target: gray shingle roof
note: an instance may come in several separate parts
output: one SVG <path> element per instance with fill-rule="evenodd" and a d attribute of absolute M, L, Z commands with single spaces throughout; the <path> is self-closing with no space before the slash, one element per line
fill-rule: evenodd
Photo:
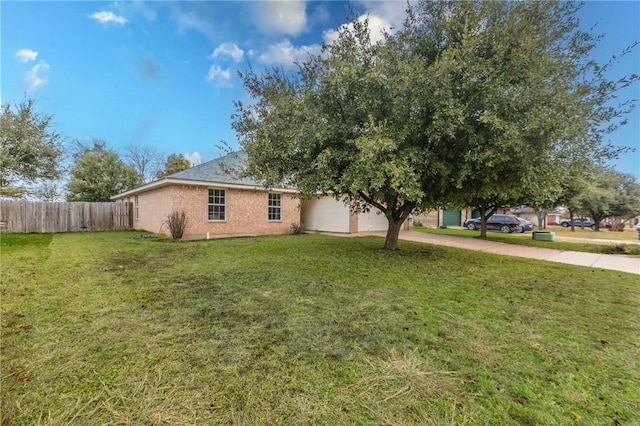
<path fill-rule="evenodd" d="M 247 154 L 243 151 L 230 153 L 219 158 L 167 176 L 163 178 L 111 197 L 116 200 L 159 187 L 174 184 L 181 180 L 185 185 L 193 184 L 200 185 L 204 184 L 221 185 L 219 186 L 232 185 L 246 186 L 252 188 L 264 188 L 264 184 L 260 182 L 247 178 L 240 177 L 239 172 L 247 159 Z M 296 191 L 296 188 L 290 185 L 276 185 L 271 189 L 290 190 Z"/>
<path fill-rule="evenodd" d="M 234 152 L 221 157 L 201 164 L 185 170 L 166 176 L 169 179 L 176 179 L 217 183 L 226 183 L 259 186 L 260 184 L 251 180 L 237 177 L 233 171 L 238 168 L 246 161 L 246 153 L 242 152 Z"/>
<path fill-rule="evenodd" d="M 247 154 L 243 151 L 239 151 L 230 153 L 222 157 L 206 162 L 183 171 L 166 176 L 167 179 L 173 179 L 224 184 L 244 185 L 254 187 L 261 187 L 265 184 L 251 179 L 238 176 L 239 172 L 247 159 Z M 294 189 L 284 185 L 279 185 L 280 188 Z"/>

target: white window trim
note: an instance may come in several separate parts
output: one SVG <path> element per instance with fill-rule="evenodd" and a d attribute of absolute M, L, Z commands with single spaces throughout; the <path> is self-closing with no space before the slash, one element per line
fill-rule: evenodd
<path fill-rule="evenodd" d="M 267 216 L 268 222 L 282 222 L 282 194 L 278 193 L 268 193 L 267 196 Z M 277 219 L 271 219 L 270 217 L 271 209 L 277 209 L 279 218 Z M 273 195 L 277 195 L 278 197 L 279 205 L 271 205 L 271 196 Z"/>
<path fill-rule="evenodd" d="M 207 195 L 207 216 L 208 222 L 216 222 L 218 223 L 227 221 L 227 189 L 223 188 L 208 188 Z M 210 219 L 210 206 L 220 206 L 224 207 L 224 219 Z M 224 191 L 224 204 L 216 204 L 210 202 L 210 197 L 211 191 Z"/>

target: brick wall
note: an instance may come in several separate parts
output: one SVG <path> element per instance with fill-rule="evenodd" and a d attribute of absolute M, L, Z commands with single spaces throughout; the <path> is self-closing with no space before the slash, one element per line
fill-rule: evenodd
<path fill-rule="evenodd" d="M 134 228 L 157 232 L 168 233 L 168 229 L 162 224 L 172 209 L 185 211 L 188 221 L 185 231 L 185 237 L 205 237 L 208 232 L 211 236 L 220 235 L 247 234 L 280 234 L 289 232 L 292 223 L 300 224 L 300 213 L 298 207 L 299 202 L 290 194 L 281 192 L 281 221 L 268 221 L 268 193 L 264 191 L 233 189 L 221 187 L 214 188 L 226 190 L 226 221 L 208 221 L 208 187 L 200 186 L 174 185 L 146 192 L 138 195 L 139 220 L 134 220 Z M 134 196 L 129 199 L 134 202 Z"/>
<path fill-rule="evenodd" d="M 172 187 L 162 187 L 164 188 L 155 189 L 138 194 L 136 203 L 136 196 L 131 196 L 124 200 L 118 201 L 127 201 L 133 203 L 133 228 L 139 230 L 145 230 L 157 233 L 169 233 L 167 228 L 163 224 L 167 216 L 172 211 Z"/>

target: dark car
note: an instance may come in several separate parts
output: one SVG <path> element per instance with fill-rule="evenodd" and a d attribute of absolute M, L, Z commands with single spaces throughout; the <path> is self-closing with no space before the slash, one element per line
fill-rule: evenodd
<path fill-rule="evenodd" d="M 522 230 L 520 231 L 523 233 L 526 231 L 531 231 L 534 229 L 534 225 L 531 221 L 518 217 L 517 218 L 521 225 Z"/>
<path fill-rule="evenodd" d="M 595 229 L 595 223 L 588 217 L 583 218 L 575 217 L 572 219 L 565 219 L 561 220 L 560 225 L 564 227 L 569 227 L 573 223 L 574 227 L 581 227 Z"/>
<path fill-rule="evenodd" d="M 487 230 L 497 230 L 504 233 L 522 232 L 522 227 L 520 222 L 516 216 L 500 214 L 495 214 L 487 218 Z M 481 230 L 481 222 L 480 218 L 466 219 L 463 225 L 470 230 Z"/>

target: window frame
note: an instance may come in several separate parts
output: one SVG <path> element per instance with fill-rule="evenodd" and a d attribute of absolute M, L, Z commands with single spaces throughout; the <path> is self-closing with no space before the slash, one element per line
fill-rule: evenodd
<path fill-rule="evenodd" d="M 267 193 L 267 216 L 268 222 L 282 222 L 282 194 L 278 193 Z M 272 202 L 277 201 L 277 204 Z"/>
<path fill-rule="evenodd" d="M 225 222 L 226 218 L 227 208 L 226 210 L 227 202 L 226 189 L 218 188 L 208 188 L 207 211 L 207 217 L 209 222 Z M 216 219 L 216 213 L 219 216 Z M 219 210 L 216 212 L 216 208 Z M 222 199 L 222 202 L 219 200 Z"/>

